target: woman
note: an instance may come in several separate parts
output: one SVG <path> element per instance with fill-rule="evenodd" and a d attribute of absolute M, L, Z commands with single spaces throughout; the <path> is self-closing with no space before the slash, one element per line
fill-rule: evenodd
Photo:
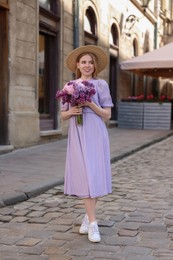
<path fill-rule="evenodd" d="M 69 126 L 67 151 L 64 190 L 64 193 L 70 195 L 79 197 L 83 199 L 86 211 L 86 214 L 79 230 L 79 234 L 88 234 L 88 239 L 92 242 L 100 242 L 101 239 L 96 219 L 96 203 L 98 197 L 103 196 L 112 192 L 111 185 L 110 155 L 109 140 L 107 129 L 104 121 L 110 120 L 111 114 L 111 108 L 113 105 L 108 86 L 105 81 L 97 78 L 97 74 L 105 68 L 107 64 L 107 57 L 104 51 L 100 47 L 93 45 L 86 45 L 73 50 L 68 56 L 66 62 L 67 66 L 72 72 L 76 73 L 77 78 L 74 82 L 79 82 L 84 80 L 93 84 L 96 92 L 92 97 L 92 102 L 86 102 L 80 106 L 76 106 L 72 107 L 67 104 L 62 105 L 61 110 L 61 118 L 65 120 L 69 119 Z M 75 117 L 81 113 L 83 117 L 83 125 L 76 125 Z"/>

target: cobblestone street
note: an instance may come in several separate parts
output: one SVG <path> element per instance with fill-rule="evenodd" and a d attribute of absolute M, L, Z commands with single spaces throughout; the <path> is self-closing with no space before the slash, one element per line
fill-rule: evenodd
<path fill-rule="evenodd" d="M 173 136 L 163 141 L 112 164 L 113 184 L 113 194 L 102 198 L 98 202 L 97 213 L 102 241 L 97 244 L 89 242 L 86 235 L 78 235 L 79 226 L 84 215 L 83 204 L 81 200 L 69 197 L 63 195 L 63 186 L 58 186 L 36 197 L 12 206 L 8 206 L 0 208 L 0 260 L 102 260 L 173 260 L 173 148 Z"/>

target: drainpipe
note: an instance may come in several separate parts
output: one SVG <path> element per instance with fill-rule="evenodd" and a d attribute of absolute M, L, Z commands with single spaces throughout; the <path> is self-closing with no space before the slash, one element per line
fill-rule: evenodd
<path fill-rule="evenodd" d="M 79 47 L 79 0 L 73 0 L 73 45 L 74 49 L 78 47 Z"/>
<path fill-rule="evenodd" d="M 158 20 L 159 16 L 160 4 L 160 0 L 156 0 L 156 5 L 155 10 L 157 21 L 154 26 L 154 49 L 157 49 L 158 40 L 157 42 L 158 39 L 157 38 L 158 34 L 157 36 L 158 32 Z"/>
<path fill-rule="evenodd" d="M 160 4 L 160 0 L 156 0 L 156 5 L 155 10 L 157 21 L 154 25 L 154 49 L 157 49 L 158 41 L 158 20 L 159 16 Z M 154 78 L 153 80 L 153 84 L 152 91 L 154 96 L 158 96 L 159 94 L 158 89 L 157 85 L 158 87 L 158 79 Z"/>

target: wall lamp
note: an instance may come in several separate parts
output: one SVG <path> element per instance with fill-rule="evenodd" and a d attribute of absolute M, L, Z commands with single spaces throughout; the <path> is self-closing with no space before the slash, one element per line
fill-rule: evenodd
<path fill-rule="evenodd" d="M 126 18 L 124 29 L 125 29 L 125 36 L 126 34 L 129 38 L 131 35 L 131 31 L 137 21 L 138 23 L 140 18 L 136 17 L 136 16 L 132 14 L 130 15 Z M 141 6 L 144 10 L 144 14 L 145 13 L 145 9 L 148 8 L 148 7 L 150 0 L 141 0 Z"/>
<path fill-rule="evenodd" d="M 143 0 L 141 1 L 142 5 L 143 8 L 147 8 L 149 4 L 150 0 Z"/>

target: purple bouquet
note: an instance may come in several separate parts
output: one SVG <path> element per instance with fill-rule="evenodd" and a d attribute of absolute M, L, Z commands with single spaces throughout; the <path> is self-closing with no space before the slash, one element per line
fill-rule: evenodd
<path fill-rule="evenodd" d="M 79 106 L 87 101 L 90 102 L 91 102 L 91 97 L 96 93 L 93 84 L 87 81 L 69 81 L 64 87 L 62 90 L 58 91 L 57 90 L 56 97 L 57 99 L 60 98 L 62 99 L 62 104 L 68 103 L 72 105 L 70 106 Z M 76 116 L 77 120 L 77 124 L 83 125 L 83 117 L 82 115 L 78 115 Z"/>

